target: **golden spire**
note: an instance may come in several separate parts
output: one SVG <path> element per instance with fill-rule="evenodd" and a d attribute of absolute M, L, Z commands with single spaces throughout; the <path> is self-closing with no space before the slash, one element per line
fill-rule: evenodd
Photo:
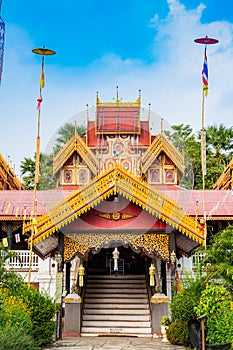
<path fill-rule="evenodd" d="M 119 102 L 119 98 L 118 89 L 118 85 L 116 88 L 116 102 Z"/>
<path fill-rule="evenodd" d="M 161 118 L 160 123 L 160 133 L 162 134 L 164 130 L 163 122 L 163 118 Z"/>
<path fill-rule="evenodd" d="M 98 91 L 96 93 L 96 104 L 97 106 L 99 102 Z"/>

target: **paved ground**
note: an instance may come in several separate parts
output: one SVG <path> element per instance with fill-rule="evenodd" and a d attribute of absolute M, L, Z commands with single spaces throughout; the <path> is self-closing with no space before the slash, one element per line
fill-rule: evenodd
<path fill-rule="evenodd" d="M 184 350 L 184 347 L 172 345 L 168 342 L 164 342 L 159 338 L 122 337 L 89 337 L 69 338 L 65 338 L 62 340 L 57 341 L 48 347 L 44 348 L 47 350 L 49 349 L 72 350 Z"/>

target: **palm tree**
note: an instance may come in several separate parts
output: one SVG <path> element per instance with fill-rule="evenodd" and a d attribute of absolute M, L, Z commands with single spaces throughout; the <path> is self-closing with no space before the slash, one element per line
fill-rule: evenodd
<path fill-rule="evenodd" d="M 221 123 L 218 127 L 215 123 L 214 125 L 210 126 L 207 127 L 206 132 L 206 143 L 207 147 L 211 152 L 213 154 L 214 158 L 219 160 L 225 167 L 232 157 L 233 153 L 232 151 L 233 147 L 233 129 L 232 127 L 228 128 L 222 124 Z"/>
<path fill-rule="evenodd" d="M 70 123 L 66 123 L 64 126 L 59 129 L 57 139 L 56 137 L 54 149 L 54 154 L 57 154 L 73 135 L 76 133 L 80 136 L 85 136 L 86 134 L 86 128 L 83 126 L 77 126 Z"/>
<path fill-rule="evenodd" d="M 179 152 L 184 153 L 186 149 L 186 142 L 187 140 L 191 135 L 193 131 L 190 125 L 179 124 L 177 125 L 172 125 L 172 130 L 173 128 L 174 132 L 166 131 L 164 131 L 164 133 L 177 149 Z"/>
<path fill-rule="evenodd" d="M 23 161 L 21 161 L 20 167 L 22 176 L 22 180 L 24 187 L 24 188 L 29 190 L 34 188 L 35 169 L 35 157 L 34 155 L 34 159 L 28 158 L 25 157 Z"/>

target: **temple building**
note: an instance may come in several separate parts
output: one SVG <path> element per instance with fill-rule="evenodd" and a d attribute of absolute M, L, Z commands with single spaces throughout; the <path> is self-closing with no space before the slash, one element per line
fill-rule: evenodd
<path fill-rule="evenodd" d="M 233 197 L 229 186 L 206 191 L 186 189 L 181 186 L 185 170 L 183 157 L 165 136 L 162 129 L 156 136 L 151 132 L 150 109 L 146 110 L 141 107 L 141 95 L 133 102 L 123 102 L 118 98 L 118 90 L 114 102 L 102 102 L 97 92 L 95 117 L 92 121 L 87 114 L 86 136 L 79 136 L 76 132 L 55 157 L 53 171 L 58 185 L 54 189 L 42 191 L 30 191 L 17 187 L 2 188 L 0 192 L 0 238 L 6 239 L 9 247 L 15 250 L 20 243 L 22 250 L 27 243 L 36 256 L 46 260 L 56 261 L 58 268 L 56 287 L 56 298 L 65 297 L 66 307 L 64 335 L 131 335 L 152 336 L 158 329 L 161 317 L 168 312 L 166 302 L 172 298 L 172 284 L 179 276 L 179 268 L 186 264 L 195 248 L 206 243 L 207 238 L 233 221 Z M 14 236 L 19 238 L 18 244 Z"/>

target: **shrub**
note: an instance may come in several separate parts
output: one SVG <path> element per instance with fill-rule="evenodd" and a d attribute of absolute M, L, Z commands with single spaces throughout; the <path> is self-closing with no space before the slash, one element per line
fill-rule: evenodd
<path fill-rule="evenodd" d="M 194 279 L 187 278 L 184 284 L 184 288 L 183 288 L 182 292 L 175 294 L 170 304 L 171 314 L 172 312 L 172 317 L 176 320 L 180 320 L 187 321 L 192 320 L 196 318 L 196 313 L 195 308 L 199 303 L 201 293 L 204 287 L 204 278 L 198 277 Z"/>
<path fill-rule="evenodd" d="M 7 325 L 14 325 L 18 326 L 23 325 L 24 328 L 29 330 L 30 332 L 31 328 L 32 322 L 31 323 L 30 313 L 25 303 L 20 299 L 15 296 L 11 296 L 5 295 L 4 294 L 0 287 L 1 295 L 2 293 L 1 300 L 0 319 L 0 323 L 2 327 L 6 326 Z"/>
<path fill-rule="evenodd" d="M 185 321 L 177 320 L 179 321 L 172 322 L 168 328 L 167 331 L 167 338 L 171 344 L 177 345 L 181 345 L 187 347 L 191 347 L 191 343 L 190 341 L 188 327 L 188 323 Z"/>
<path fill-rule="evenodd" d="M 55 315 L 55 305 L 52 301 L 50 297 L 46 295 L 43 295 L 39 292 L 33 287 L 28 288 L 26 285 L 22 285 L 20 292 L 22 297 L 31 313 L 32 329 L 32 334 L 38 345 L 41 346 L 45 345 L 51 342 L 55 329 L 55 323 L 54 319 Z"/>
<path fill-rule="evenodd" d="M 205 290 L 202 292 L 201 297 L 199 304 L 196 308 L 197 316 L 205 315 L 206 341 L 210 344 L 223 344 L 232 341 L 233 337 L 233 310 L 231 307 L 231 296 L 229 292 L 223 287 L 216 285 L 211 284 L 207 286 Z"/>
<path fill-rule="evenodd" d="M 29 332 L 38 346 L 42 346 L 51 342 L 55 329 L 55 305 L 49 297 L 40 293 L 33 287 L 28 288 L 28 286 L 24 284 L 18 284 L 19 280 L 14 278 L 11 280 L 17 283 L 4 283 L 4 288 L 0 288 L 0 324 L 4 326 L 7 325 L 15 324 Z M 18 288 L 16 293 L 15 284 Z M 8 288 L 10 286 L 13 288 Z"/>
<path fill-rule="evenodd" d="M 38 350 L 38 348 L 35 344 L 33 337 L 26 332 L 24 328 L 18 327 L 12 325 L 8 325 L 8 326 L 0 328 L 0 350 L 31 350 Z"/>
<path fill-rule="evenodd" d="M 171 323 L 171 321 L 169 317 L 167 316 L 163 316 L 161 319 L 161 324 L 167 326 L 169 326 Z"/>

